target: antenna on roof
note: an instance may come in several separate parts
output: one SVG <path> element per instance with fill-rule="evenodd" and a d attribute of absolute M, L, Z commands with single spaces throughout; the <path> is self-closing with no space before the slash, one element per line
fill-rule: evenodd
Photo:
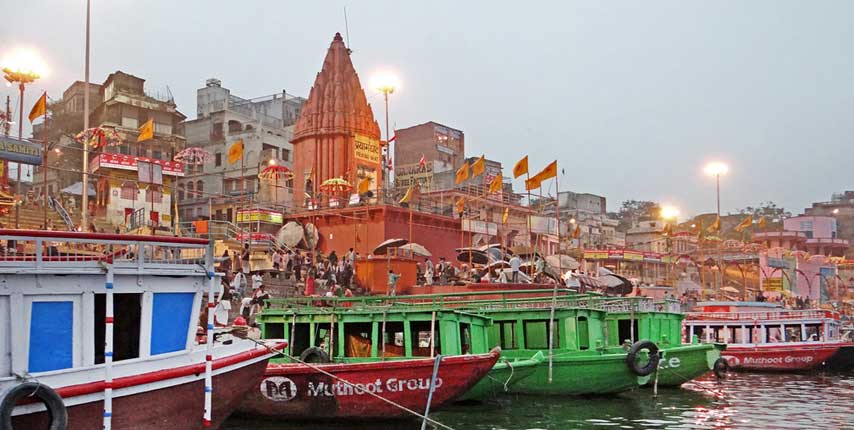
<path fill-rule="evenodd" d="M 168 96 L 168 101 L 175 103 L 174 102 L 174 97 L 168 85 L 166 85 L 166 88 Z"/>
<path fill-rule="evenodd" d="M 348 53 L 352 53 L 352 49 L 350 49 L 349 34 L 349 29 L 346 5 L 343 8 L 344 12 L 345 26 L 346 46 L 348 51 Z"/>

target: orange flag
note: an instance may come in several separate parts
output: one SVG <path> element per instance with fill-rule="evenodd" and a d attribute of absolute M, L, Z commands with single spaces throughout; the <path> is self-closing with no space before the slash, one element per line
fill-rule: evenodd
<path fill-rule="evenodd" d="M 465 162 L 456 172 L 455 183 L 457 185 L 463 182 L 469 178 L 469 163 Z"/>
<path fill-rule="evenodd" d="M 366 177 L 359 182 L 358 187 L 358 193 L 360 194 L 364 194 L 368 192 L 369 191 L 370 183 L 370 178 Z"/>
<path fill-rule="evenodd" d="M 535 175 L 534 178 L 537 178 L 540 183 L 544 182 L 548 179 L 553 178 L 557 176 L 557 161 L 555 160 L 544 168 L 543 170 Z"/>
<path fill-rule="evenodd" d="M 240 160 L 243 156 L 244 145 L 242 139 L 239 139 L 230 146 L 228 150 L 228 160 L 229 164 L 233 164 Z"/>
<path fill-rule="evenodd" d="M 721 226 L 721 220 L 719 216 L 716 216 L 716 218 L 712 225 L 711 225 L 707 228 L 707 232 L 711 234 L 711 233 L 715 233 L 719 231 Z"/>
<path fill-rule="evenodd" d="M 535 176 L 525 180 L 525 189 L 528 191 L 536 189 L 540 187 L 541 185 L 541 181 Z"/>
<path fill-rule="evenodd" d="M 461 214 L 464 212 L 465 208 L 465 202 L 464 198 L 460 197 L 455 203 L 455 212 Z"/>
<path fill-rule="evenodd" d="M 513 175 L 515 179 L 524 174 L 528 173 L 528 156 L 526 155 L 515 164 L 513 168 Z"/>
<path fill-rule="evenodd" d="M 767 224 L 767 222 L 765 216 L 762 216 L 757 223 L 758 227 L 763 229 L 766 228 Z"/>
<path fill-rule="evenodd" d="M 46 115 L 47 112 L 46 107 L 46 93 L 45 91 L 37 101 L 31 110 L 28 117 L 31 123 L 36 119 L 41 116 Z"/>
<path fill-rule="evenodd" d="M 578 225 L 576 225 L 576 226 L 572 233 L 571 238 L 576 239 L 574 238 L 579 238 L 581 234 L 580 226 Z"/>
<path fill-rule="evenodd" d="M 412 200 L 414 192 L 414 189 L 412 185 L 410 185 L 407 190 L 405 194 L 401 200 L 398 202 L 401 204 L 410 202 Z"/>
<path fill-rule="evenodd" d="M 508 220 L 509 216 L 509 208 L 505 208 L 503 213 L 502 220 L 502 224 L 506 224 Z"/>
<path fill-rule="evenodd" d="M 753 218 L 751 214 L 748 217 L 744 219 L 741 223 L 737 225 L 734 229 L 737 232 L 741 232 L 745 229 L 752 226 L 753 222 Z"/>
<path fill-rule="evenodd" d="M 478 160 L 473 163 L 471 167 L 472 173 L 472 177 L 476 177 L 479 176 L 485 172 L 485 157 L 482 155 Z"/>
<path fill-rule="evenodd" d="M 499 173 L 490 183 L 488 192 L 491 193 L 501 192 L 503 185 L 503 177 L 501 173 Z"/>
<path fill-rule="evenodd" d="M 153 139 L 154 135 L 154 126 L 153 119 L 154 118 L 150 119 L 140 126 L 138 130 L 139 134 L 137 138 L 137 142 L 140 142 L 148 140 Z"/>

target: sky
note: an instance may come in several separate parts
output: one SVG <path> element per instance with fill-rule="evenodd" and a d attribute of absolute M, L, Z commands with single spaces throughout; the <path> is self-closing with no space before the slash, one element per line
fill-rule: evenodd
<path fill-rule="evenodd" d="M 217 78 L 238 97 L 251 98 L 282 92 L 306 97 L 336 31 L 346 35 L 344 9 L 346 5 L 353 62 L 364 87 L 376 73 L 392 71 L 402 83 L 391 99 L 391 124 L 400 129 L 432 120 L 465 131 L 467 156 L 485 155 L 503 163 L 506 177 L 517 160 L 528 153 L 533 171 L 556 159 L 561 170 L 560 189 L 606 195 L 610 211 L 627 199 L 653 200 L 679 207 L 683 216 L 715 210 L 715 184 L 701 169 L 709 161 L 724 161 L 731 169 L 721 180 L 721 206 L 724 213 L 771 200 L 797 214 L 814 202 L 830 200 L 831 193 L 854 189 L 854 120 L 854 58 L 852 54 L 854 1 L 551 1 L 334 1 L 92 0 L 91 80 L 98 83 L 116 69 L 147 79 L 146 89 L 165 93 L 168 86 L 182 112 L 194 118 L 196 90 L 209 78 Z M 85 1 L 44 0 L 8 6 L 0 30 L 0 58 L 20 46 L 37 50 L 50 71 L 28 89 L 25 114 L 42 90 L 56 100 L 73 80 L 83 80 Z M 382 129 L 384 115 L 381 93 L 366 87 L 367 96 Z M 16 89 L 0 85 L 0 96 L 12 95 L 17 106 Z M 554 194 L 553 183 L 543 191 Z"/>

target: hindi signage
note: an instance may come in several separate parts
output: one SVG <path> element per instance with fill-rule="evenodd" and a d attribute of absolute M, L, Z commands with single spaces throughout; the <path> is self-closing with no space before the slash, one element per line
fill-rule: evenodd
<path fill-rule="evenodd" d="M 283 224 L 283 215 L 281 212 L 258 209 L 250 209 L 248 210 L 237 210 L 237 222 L 263 222 L 277 224 Z"/>
<path fill-rule="evenodd" d="M 360 134 L 356 134 L 354 140 L 355 149 L 354 154 L 356 159 L 372 163 L 379 164 L 381 159 L 380 150 L 380 144 L 378 140 Z"/>
<path fill-rule="evenodd" d="M 91 167 L 93 172 L 102 167 L 134 171 L 139 169 L 138 161 L 147 162 L 152 162 L 156 165 L 162 166 L 162 174 L 184 177 L 184 167 L 183 163 L 179 162 L 146 158 L 148 157 L 132 156 L 123 154 L 107 153 L 101 153 L 96 156 L 93 161 Z"/>

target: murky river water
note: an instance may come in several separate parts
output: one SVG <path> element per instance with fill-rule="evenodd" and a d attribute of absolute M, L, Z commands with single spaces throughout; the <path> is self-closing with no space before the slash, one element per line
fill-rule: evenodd
<path fill-rule="evenodd" d="M 655 398 L 651 389 L 641 389 L 616 396 L 592 398 L 507 396 L 495 402 L 473 405 L 454 405 L 432 416 L 436 420 L 457 430 L 540 429 L 690 429 L 698 428 L 771 429 L 854 429 L 854 373 L 823 373 L 804 375 L 760 374 L 733 374 L 725 381 L 707 380 L 686 384 L 680 389 L 661 389 Z M 230 420 L 224 427 L 229 430 L 319 429 L 419 429 L 421 423 L 380 423 L 357 426 L 345 423 L 323 425 L 239 420 Z"/>

